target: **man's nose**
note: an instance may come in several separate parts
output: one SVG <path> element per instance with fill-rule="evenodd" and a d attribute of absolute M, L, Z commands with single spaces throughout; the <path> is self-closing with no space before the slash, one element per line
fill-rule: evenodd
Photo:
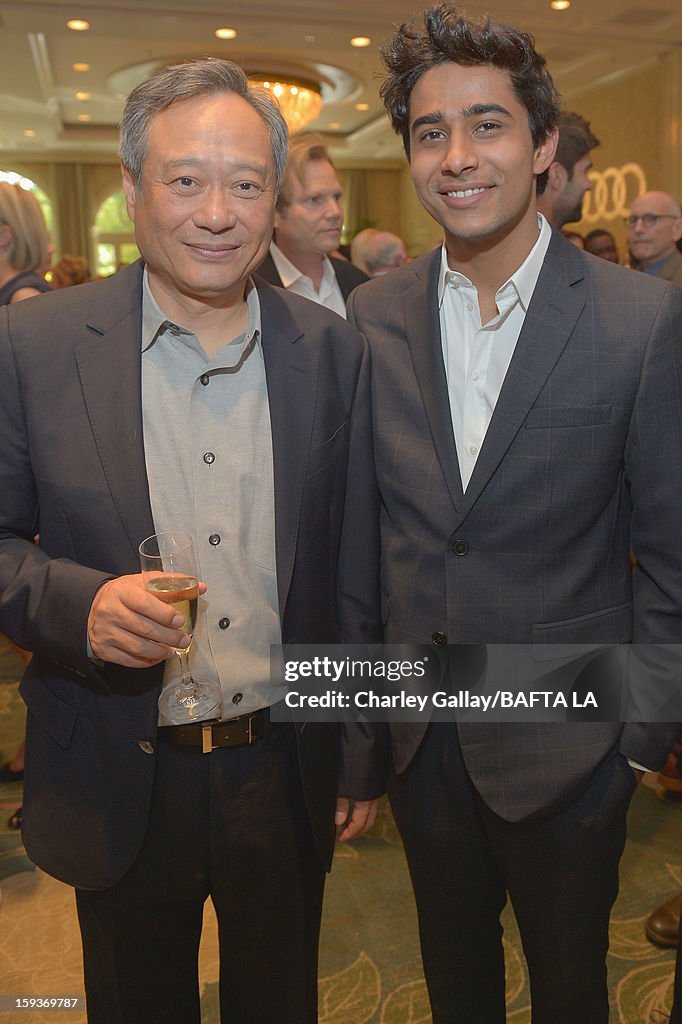
<path fill-rule="evenodd" d="M 446 152 L 442 164 L 443 173 L 450 173 L 458 176 L 468 170 L 475 168 L 478 162 L 474 144 L 469 133 L 464 130 L 454 130 L 449 138 Z"/>
<path fill-rule="evenodd" d="M 197 226 L 203 227 L 215 233 L 222 231 L 234 225 L 237 219 L 235 206 L 237 199 L 226 189 L 220 186 L 216 186 L 206 190 L 194 213 L 194 221 Z"/>

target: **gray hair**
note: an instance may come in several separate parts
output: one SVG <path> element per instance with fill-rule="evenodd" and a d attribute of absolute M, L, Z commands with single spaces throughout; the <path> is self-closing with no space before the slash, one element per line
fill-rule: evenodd
<path fill-rule="evenodd" d="M 233 62 L 212 58 L 207 58 L 164 68 L 157 72 L 149 79 L 135 87 L 128 97 L 120 123 L 120 142 L 119 155 L 123 164 L 140 185 L 143 164 L 147 154 L 149 129 L 152 118 L 176 102 L 225 93 L 234 93 L 247 101 L 264 122 L 269 133 L 275 167 L 275 193 L 278 193 L 287 160 L 288 142 L 288 129 L 278 104 L 268 91 L 260 87 L 250 85 L 244 71 Z"/>

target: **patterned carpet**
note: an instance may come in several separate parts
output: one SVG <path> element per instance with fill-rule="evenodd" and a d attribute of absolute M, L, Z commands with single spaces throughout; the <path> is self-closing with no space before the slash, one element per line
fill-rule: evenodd
<path fill-rule="evenodd" d="M 320 1024 L 428 1024 L 430 1017 L 419 957 L 415 916 L 401 845 L 388 807 L 384 804 L 378 824 L 371 835 L 339 850 L 326 892 L 320 959 Z M 613 916 L 609 968 L 612 1024 L 649 1024 L 653 1010 L 670 1007 L 674 954 L 654 947 L 644 938 L 643 921 L 655 905 L 682 888 L 682 806 L 663 802 L 653 787 L 641 786 L 632 802 L 629 838 L 621 869 L 621 892 Z M 5 827 L 6 819 L 21 800 L 21 786 L 0 784 L 0 993 L 32 995 L 82 995 L 82 971 L 79 942 L 71 891 L 30 866 L 21 846 L 20 838 Z M 0 649 L 0 761 L 12 755 L 23 733 L 23 709 L 15 687 L 20 663 L 4 645 Z M 508 970 L 507 995 L 509 1024 L 530 1024 L 529 996 L 525 968 L 513 915 L 507 907 L 504 918 Z M 218 953 L 215 917 L 207 905 L 200 960 L 203 1024 L 219 1023 L 217 992 Z M 16 1012 L 17 1024 L 85 1024 L 84 1012 Z"/>

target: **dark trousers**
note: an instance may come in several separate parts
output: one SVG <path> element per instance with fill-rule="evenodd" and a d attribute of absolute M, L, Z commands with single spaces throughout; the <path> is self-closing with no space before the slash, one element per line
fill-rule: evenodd
<path fill-rule="evenodd" d="M 269 737 L 250 746 L 214 750 L 208 755 L 159 739 L 153 800 L 147 836 L 132 868 L 111 890 L 76 892 L 84 952 L 88 1024 L 200 1024 L 197 959 L 204 901 L 211 896 L 219 925 L 221 1021 L 228 1024 L 313 1024 L 317 1019 L 317 949 L 325 869 L 316 851 L 304 803 L 293 727 L 273 726 Z"/>
<path fill-rule="evenodd" d="M 502 1024 L 505 1020 L 505 979 L 500 914 L 509 893 L 517 919 L 529 972 L 533 1024 L 606 1024 L 608 1016 L 605 958 L 608 946 L 608 919 L 618 889 L 618 864 L 624 847 L 626 810 L 635 786 L 634 774 L 624 758 L 615 754 L 600 768 L 587 791 L 566 809 L 538 821 L 513 825 L 497 817 L 483 804 L 471 784 L 462 759 L 455 725 L 433 724 L 410 767 L 390 782 L 391 803 L 405 846 L 417 904 L 424 968 L 435 1024 Z"/>

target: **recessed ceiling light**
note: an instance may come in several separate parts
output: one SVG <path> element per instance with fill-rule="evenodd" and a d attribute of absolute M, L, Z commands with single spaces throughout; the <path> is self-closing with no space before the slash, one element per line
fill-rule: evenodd
<path fill-rule="evenodd" d="M 305 35 L 304 40 L 306 43 L 311 44 L 316 42 L 316 36 L 313 34 L 309 34 Z"/>
<path fill-rule="evenodd" d="M 571 4 L 571 0 L 551 0 L 550 4 L 551 8 L 558 11 L 562 11 L 570 8 Z"/>
<path fill-rule="evenodd" d="M 87 122 L 91 120 L 91 114 L 87 114 L 83 113 L 85 114 L 79 114 L 77 119 L 83 122 Z"/>
<path fill-rule="evenodd" d="M 35 130 L 30 129 L 27 129 L 23 130 L 23 135 L 28 138 L 33 138 L 36 134 Z"/>
<path fill-rule="evenodd" d="M 85 31 L 90 29 L 90 24 L 88 21 L 79 19 L 72 19 L 66 22 L 68 28 L 74 31 Z"/>
<path fill-rule="evenodd" d="M 215 36 L 220 39 L 227 40 L 233 39 L 237 37 L 237 32 L 235 29 L 226 27 L 215 29 Z"/>
<path fill-rule="evenodd" d="M 84 62 L 77 62 L 72 64 L 72 70 L 79 72 L 85 72 L 90 71 L 91 67 L 90 63 Z"/>
<path fill-rule="evenodd" d="M 75 93 L 75 98 L 80 101 L 85 101 L 91 99 L 91 93 L 83 91 L 79 91 Z"/>
<path fill-rule="evenodd" d="M 329 126 L 330 129 L 335 130 L 340 129 L 342 126 L 340 122 L 335 121 L 330 123 Z"/>
<path fill-rule="evenodd" d="M 355 47 L 359 48 L 368 47 L 371 43 L 371 38 L 364 36 L 353 37 L 350 41 L 350 44 Z"/>
<path fill-rule="evenodd" d="M 369 104 L 365 102 L 360 102 L 355 104 L 355 109 L 359 111 L 365 111 L 369 109 Z"/>

